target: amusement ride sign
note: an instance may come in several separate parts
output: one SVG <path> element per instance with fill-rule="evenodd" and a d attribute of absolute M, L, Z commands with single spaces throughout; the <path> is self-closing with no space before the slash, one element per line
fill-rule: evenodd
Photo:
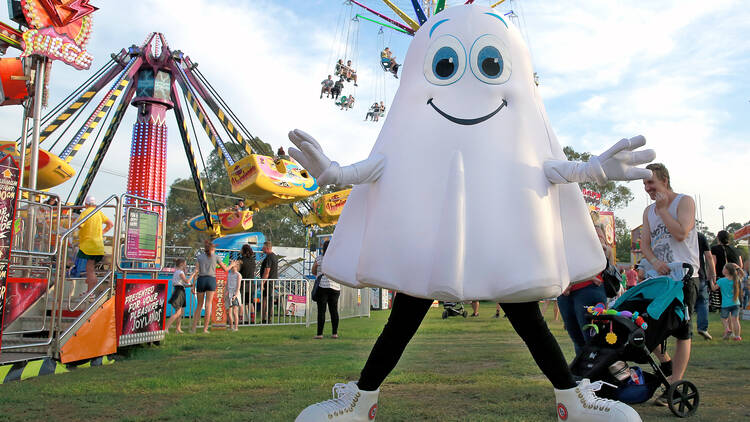
<path fill-rule="evenodd" d="M 90 68 L 93 58 L 86 48 L 92 29 L 92 19 L 91 14 L 98 9 L 89 4 L 89 0 L 21 0 L 22 10 L 30 29 L 24 32 L 22 38 L 23 57 L 34 55 L 40 55 L 55 60 L 59 60 L 80 70 Z"/>
<path fill-rule="evenodd" d="M 5 155 L 0 160 L 0 344 L 2 340 L 2 321 L 5 310 L 7 287 L 8 267 L 12 245 L 12 229 L 14 225 L 16 204 L 19 186 L 19 167 L 11 155 Z"/>
<path fill-rule="evenodd" d="M 137 208 L 128 208 L 126 219 L 127 223 L 126 246 L 125 255 L 127 259 L 142 260 L 155 260 L 157 257 L 157 241 L 159 225 L 159 215 L 157 212 L 149 211 Z"/>

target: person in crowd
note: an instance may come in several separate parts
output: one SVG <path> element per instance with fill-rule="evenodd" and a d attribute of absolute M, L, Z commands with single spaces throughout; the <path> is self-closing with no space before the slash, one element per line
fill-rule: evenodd
<path fill-rule="evenodd" d="M 715 272 L 717 275 L 722 273 L 725 264 L 730 262 L 737 264 L 741 269 L 743 266 L 742 256 L 730 245 L 730 235 L 725 229 L 718 232 L 716 237 L 718 244 L 713 246 L 710 251 L 713 256 L 715 265 Z"/>
<path fill-rule="evenodd" d="M 105 253 L 103 239 L 103 234 L 112 229 L 114 225 L 101 211 L 94 212 L 97 206 L 96 201 L 94 196 L 87 196 L 84 202 L 85 208 L 81 213 L 76 222 L 84 221 L 78 228 L 79 246 L 77 257 L 86 260 L 86 277 L 87 291 L 82 293 L 81 297 L 83 297 L 96 286 L 97 282 L 96 271 L 96 264 L 104 258 Z"/>
<path fill-rule="evenodd" d="M 334 85 L 334 81 L 332 79 L 332 75 L 328 75 L 328 78 L 323 80 L 321 83 L 322 87 L 321 89 L 320 98 L 322 99 L 323 94 L 326 94 L 327 99 L 331 96 L 331 91 Z"/>
<path fill-rule="evenodd" d="M 278 256 L 272 252 L 272 241 L 265 241 L 263 247 L 263 251 L 266 256 L 262 262 L 260 268 L 262 288 L 261 289 L 261 311 L 263 324 L 273 319 L 273 286 L 274 280 L 278 279 Z"/>
<path fill-rule="evenodd" d="M 707 340 L 712 340 L 712 337 L 708 330 L 709 326 L 708 315 L 709 295 L 708 288 L 716 281 L 715 268 L 707 240 L 703 233 L 697 232 L 700 264 L 698 274 L 700 282 L 695 305 L 697 328 L 697 333 Z"/>
<path fill-rule="evenodd" d="M 227 283 L 225 291 L 225 302 L 229 324 L 229 330 L 234 331 L 238 331 L 238 324 L 241 317 L 242 308 L 240 298 L 240 273 L 237 271 L 240 266 L 240 261 L 232 261 L 229 266 L 229 271 L 227 275 Z"/>
<path fill-rule="evenodd" d="M 277 154 L 278 159 L 291 160 L 291 157 L 287 154 L 286 153 L 284 149 L 280 146 L 277 150 Z"/>
<path fill-rule="evenodd" d="M 358 86 L 357 81 L 357 74 L 355 69 L 353 68 L 351 60 L 348 60 L 346 65 L 342 70 L 344 73 L 345 79 L 349 82 L 353 81 L 354 82 L 354 86 L 357 87 Z"/>
<path fill-rule="evenodd" d="M 494 318 L 498 319 L 500 316 L 501 309 L 501 305 L 502 304 L 498 303 L 496 305 L 496 312 L 494 316 Z"/>
<path fill-rule="evenodd" d="M 554 305 L 553 306 L 553 309 L 554 321 L 558 321 L 560 316 L 560 312 L 559 307 L 557 300 L 544 300 L 543 303 L 541 310 L 542 315 L 546 315 L 546 311 L 550 304 Z M 499 308 L 498 310 L 497 308 L 495 317 L 499 317 Z"/>
<path fill-rule="evenodd" d="M 586 341 L 590 338 L 589 332 L 582 327 L 588 323 L 586 307 L 590 306 L 594 306 L 599 303 L 607 303 L 607 297 L 601 274 L 595 277 L 580 283 L 569 285 L 557 299 L 557 304 L 559 308 L 565 328 L 569 335 L 573 343 L 576 355 L 580 353 L 585 345 Z M 611 249 L 606 241 L 603 224 L 597 222 L 595 229 L 600 241 L 604 254 L 609 257 L 611 254 Z"/>
<path fill-rule="evenodd" d="M 374 119 L 376 122 L 379 121 L 379 117 L 384 116 L 385 110 L 386 109 L 383 101 L 381 101 L 378 108 L 378 113 L 375 114 Z"/>
<path fill-rule="evenodd" d="M 335 101 L 338 100 L 339 96 L 343 90 L 344 82 L 343 78 L 339 78 L 339 80 L 334 83 L 334 85 L 331 90 L 331 98 L 335 100 Z"/>
<path fill-rule="evenodd" d="M 365 120 L 365 121 L 370 120 L 375 121 L 375 117 L 379 112 L 379 106 L 377 102 L 370 106 L 369 110 L 366 115 Z"/>
<path fill-rule="evenodd" d="M 185 275 L 186 267 L 186 261 L 182 258 L 178 258 L 175 263 L 175 270 L 172 279 L 173 292 L 168 302 L 174 308 L 174 312 L 171 317 L 167 320 L 165 327 L 165 332 L 168 332 L 173 323 L 177 321 L 176 332 L 182 334 L 181 324 L 186 304 L 186 294 L 185 289 L 194 287 L 191 283 L 193 279 L 197 274 L 197 271 L 193 272 L 188 279 Z"/>
<path fill-rule="evenodd" d="M 205 310 L 203 332 L 209 334 L 209 327 L 213 314 L 213 300 L 216 289 L 216 266 L 221 267 L 224 271 L 228 271 L 227 266 L 223 263 L 215 252 L 217 247 L 209 240 L 204 240 L 204 251 L 198 255 L 196 259 L 198 270 L 198 276 L 196 284 L 196 289 L 198 298 L 195 312 L 199 313 L 193 319 L 191 332 L 195 332 L 198 323 L 200 319 L 200 314 L 205 301 Z"/>
<path fill-rule="evenodd" d="M 348 110 L 348 103 L 349 99 L 348 96 L 344 95 L 343 94 L 338 102 L 336 102 L 336 105 L 340 106 L 340 110 L 344 110 L 344 108 L 347 108 Z"/>
<path fill-rule="evenodd" d="M 744 278 L 744 271 L 736 264 L 731 262 L 724 265 L 722 272 L 723 277 L 718 280 L 712 287 L 713 290 L 720 290 L 722 299 L 720 315 L 724 326 L 724 337 L 725 341 L 731 337 L 737 341 L 741 341 L 741 329 L 739 321 L 740 301 L 742 279 Z"/>
<path fill-rule="evenodd" d="M 334 75 L 344 77 L 345 75 L 345 66 L 343 63 L 343 59 L 339 59 L 336 64 L 335 67 Z"/>
<path fill-rule="evenodd" d="M 750 302 L 750 259 L 744 263 L 744 272 L 745 274 L 743 282 L 743 288 L 742 303 L 741 305 L 742 309 L 747 309 Z"/>
<path fill-rule="evenodd" d="M 348 112 L 348 110 L 353 108 L 355 100 L 354 96 L 351 94 L 350 94 L 347 99 L 346 103 L 344 106 L 344 107 Z"/>
<path fill-rule="evenodd" d="M 397 74 L 399 65 L 395 62 L 395 56 L 393 56 L 391 51 L 389 47 L 385 47 L 385 48 L 381 53 L 381 62 L 385 68 L 393 74 L 395 78 L 398 78 Z"/>
<path fill-rule="evenodd" d="M 475 300 L 473 301 L 471 301 L 472 312 L 471 317 L 478 317 L 479 315 L 479 309 L 480 305 L 479 301 Z"/>
<path fill-rule="evenodd" d="M 666 275 L 671 274 L 670 263 L 680 266 L 683 262 L 692 265 L 695 276 L 686 281 L 683 288 L 685 305 L 690 316 L 694 314 L 695 305 L 699 282 L 697 275 L 699 270 L 699 252 L 695 221 L 695 201 L 689 196 L 676 193 L 672 190 L 668 169 L 662 163 L 652 163 L 645 167 L 652 171 L 652 177 L 643 181 L 645 191 L 655 203 L 645 208 L 643 215 L 643 226 L 641 244 L 643 255 L 659 274 Z M 666 353 L 656 353 L 664 368 L 671 366 L 671 374 L 667 376 L 670 383 L 674 383 L 682 379 L 689 361 L 691 348 L 692 329 L 690 321 L 685 321 L 680 328 L 673 334 L 677 339 L 675 347 L 674 356 L 671 360 Z M 654 404 L 667 406 L 666 392 L 655 399 Z"/>
<path fill-rule="evenodd" d="M 637 285 L 638 281 L 638 274 L 636 270 L 636 266 L 632 265 L 625 273 L 626 277 L 626 288 L 628 289 Z"/>
<path fill-rule="evenodd" d="M 317 333 L 314 339 L 322 339 L 325 322 L 325 313 L 327 306 L 331 318 L 332 334 L 331 338 L 338 339 L 338 327 L 339 323 L 338 304 L 341 289 L 340 285 L 324 275 L 321 270 L 324 257 L 330 241 L 326 240 L 323 245 L 322 253 L 316 257 L 312 270 L 313 275 L 320 277 L 319 290 L 317 304 Z"/>
<path fill-rule="evenodd" d="M 241 276 L 243 285 L 243 301 L 245 310 L 244 314 L 249 320 L 251 316 L 251 308 L 253 301 L 253 282 L 256 272 L 256 258 L 255 253 L 249 244 L 246 244 L 241 247 L 239 262 L 240 262 L 239 272 Z"/>

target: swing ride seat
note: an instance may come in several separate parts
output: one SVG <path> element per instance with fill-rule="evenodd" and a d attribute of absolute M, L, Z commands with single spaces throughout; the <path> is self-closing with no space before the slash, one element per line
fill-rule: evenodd
<path fill-rule="evenodd" d="M 297 163 L 290 159 L 280 158 L 276 160 L 268 155 L 252 154 L 243 158 L 227 168 L 233 193 L 244 196 L 250 200 L 255 201 L 254 207 L 259 208 L 282 203 L 293 202 L 311 196 L 318 191 L 317 181 L 304 169 Z"/>
<path fill-rule="evenodd" d="M 239 233 L 249 231 L 253 226 L 253 211 L 246 210 L 238 211 L 230 209 L 225 209 L 211 215 L 212 221 L 220 226 L 220 234 L 223 235 Z M 186 224 L 191 228 L 197 231 L 204 232 L 210 231 L 207 227 L 204 215 L 199 215 L 190 219 Z"/>
<path fill-rule="evenodd" d="M 312 211 L 303 217 L 303 223 L 308 226 L 311 225 L 316 225 L 320 227 L 335 225 L 347 201 L 348 197 L 352 189 L 347 189 L 323 195 L 312 204 Z"/>
<path fill-rule="evenodd" d="M 56 155 L 42 149 L 39 149 L 38 161 L 37 188 L 39 190 L 49 189 L 65 182 L 75 175 L 75 170 L 67 163 Z M 13 141 L 0 141 L 0 153 L 10 154 L 18 161 L 19 155 L 16 149 L 16 143 Z M 24 179 L 23 184 L 24 188 L 29 186 L 30 148 L 27 148 L 25 160 Z"/>

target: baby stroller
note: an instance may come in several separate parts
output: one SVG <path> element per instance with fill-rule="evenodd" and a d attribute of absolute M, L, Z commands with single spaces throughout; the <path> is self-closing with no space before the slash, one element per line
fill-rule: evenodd
<path fill-rule="evenodd" d="M 670 385 L 665 374 L 649 352 L 658 346 L 665 344 L 668 337 L 682 326 L 689 323 L 684 302 L 683 285 L 692 275 L 692 266 L 684 263 L 687 273 L 682 280 L 674 280 L 668 277 L 651 278 L 630 289 L 618 299 L 610 310 L 604 310 L 603 305 L 588 309 L 591 314 L 591 323 L 587 325 L 596 333 L 587 343 L 571 364 L 571 370 L 574 375 L 592 380 L 600 380 L 613 386 L 603 386 L 599 396 L 633 404 L 648 401 L 660 385 L 664 386 L 669 409 L 678 417 L 689 417 L 695 413 L 699 405 L 699 394 L 695 385 L 685 379 Z M 653 374 L 635 366 L 629 367 L 627 362 L 646 363 L 653 369 Z"/>
<path fill-rule="evenodd" d="M 444 310 L 442 314 L 442 318 L 446 319 L 453 316 L 462 316 L 465 318 L 467 317 L 467 313 L 464 308 L 463 304 L 460 302 L 443 302 Z"/>

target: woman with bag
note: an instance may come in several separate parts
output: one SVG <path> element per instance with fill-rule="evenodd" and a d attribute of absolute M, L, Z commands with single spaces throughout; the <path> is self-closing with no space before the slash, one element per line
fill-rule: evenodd
<path fill-rule="evenodd" d="M 335 339 L 339 338 L 337 332 L 339 323 L 338 306 L 338 301 L 340 294 L 340 285 L 326 277 L 321 270 L 323 259 L 329 244 L 329 240 L 326 240 L 323 245 L 322 253 L 316 257 L 315 262 L 312 268 L 312 274 L 317 276 L 316 281 L 316 288 L 313 289 L 313 299 L 317 304 L 317 335 L 312 338 L 317 339 L 322 339 L 325 322 L 325 317 L 326 307 L 328 307 L 331 318 L 332 332 L 331 338 Z"/>
<path fill-rule="evenodd" d="M 607 302 L 607 294 L 603 281 L 603 273 L 581 283 L 570 285 L 557 299 L 558 306 L 566 329 L 573 343 L 576 355 L 580 353 L 590 336 L 583 326 L 587 324 L 586 316 L 587 314 L 586 307 Z M 608 267 L 605 271 L 612 265 L 612 251 L 606 242 L 603 228 L 601 224 L 595 224 L 595 229 L 608 262 Z"/>

